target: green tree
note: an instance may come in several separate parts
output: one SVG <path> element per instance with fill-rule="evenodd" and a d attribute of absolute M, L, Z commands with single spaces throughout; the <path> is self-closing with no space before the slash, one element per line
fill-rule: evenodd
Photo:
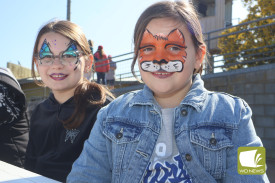
<path fill-rule="evenodd" d="M 228 70 L 241 68 L 248 67 L 270 63 L 275 63 L 275 59 L 270 57 L 274 57 L 275 53 L 274 49 L 275 47 L 275 38 L 274 40 L 275 26 L 271 25 L 261 28 L 255 29 L 256 27 L 263 26 L 268 24 L 275 23 L 274 18 L 267 19 L 227 29 L 220 34 L 224 35 L 228 35 L 227 36 L 220 38 L 218 42 L 218 46 L 221 50 L 221 54 L 224 55 L 225 65 L 228 66 L 223 69 Z M 275 0 L 242 0 L 249 13 L 248 14 L 246 19 L 240 22 L 240 24 L 247 22 L 274 15 L 275 13 Z M 236 33 L 236 32 L 245 30 L 244 32 Z"/>

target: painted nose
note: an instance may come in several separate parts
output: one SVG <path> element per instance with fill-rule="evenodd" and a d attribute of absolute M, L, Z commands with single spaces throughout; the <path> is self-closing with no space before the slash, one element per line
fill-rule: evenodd
<path fill-rule="evenodd" d="M 165 50 L 164 48 L 157 48 L 154 60 L 160 61 L 163 60 L 169 61 L 168 56 L 168 55 Z"/>

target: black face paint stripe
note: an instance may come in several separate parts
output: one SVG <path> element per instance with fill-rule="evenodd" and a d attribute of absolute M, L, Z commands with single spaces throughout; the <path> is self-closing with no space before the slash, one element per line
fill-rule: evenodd
<path fill-rule="evenodd" d="M 169 62 L 164 59 L 163 59 L 159 61 L 157 60 L 153 60 L 154 65 L 155 64 L 159 64 L 159 65 L 163 64 L 167 64 Z"/>
<path fill-rule="evenodd" d="M 168 43 L 170 44 L 166 44 L 165 47 L 166 49 L 166 47 L 171 45 L 174 46 L 178 46 L 178 47 L 186 49 L 187 47 L 188 46 L 183 46 L 176 44 Z"/>
<path fill-rule="evenodd" d="M 79 61 L 79 58 L 75 64 L 76 64 L 76 68 L 75 66 L 74 71 L 76 70 L 79 64 L 78 65 Z"/>
<path fill-rule="evenodd" d="M 139 50 L 147 47 L 156 47 L 153 45 L 145 45 L 147 46 L 140 47 Z"/>

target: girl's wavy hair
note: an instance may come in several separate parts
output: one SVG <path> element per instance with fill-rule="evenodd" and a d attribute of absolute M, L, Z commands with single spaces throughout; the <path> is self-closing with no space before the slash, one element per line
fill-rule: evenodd
<path fill-rule="evenodd" d="M 159 18 L 171 18 L 177 21 L 181 22 L 186 25 L 190 33 L 197 53 L 202 45 L 206 46 L 205 41 L 204 43 L 202 31 L 198 17 L 198 15 L 193 5 L 187 2 L 181 1 L 174 1 L 176 2 L 168 1 L 164 1 L 160 2 L 154 4 L 149 7 L 142 13 L 137 22 L 135 27 L 134 34 L 134 56 L 131 67 L 131 70 L 134 76 L 137 78 L 134 69 L 135 64 L 138 58 L 140 45 L 144 32 L 148 24 L 152 19 Z M 203 63 L 200 68 L 193 73 L 202 73 L 203 67 Z"/>
<path fill-rule="evenodd" d="M 103 106 L 106 101 L 107 96 L 114 98 L 111 92 L 101 85 L 94 82 L 89 82 L 85 77 L 84 80 L 75 90 L 74 95 L 74 100 L 76 105 L 75 109 L 73 113 L 69 118 L 65 120 L 61 120 L 65 128 L 69 129 L 73 129 L 78 127 L 83 121 L 85 117 L 86 111 L 87 106 L 91 106 L 96 105 Z M 84 54 L 85 59 L 89 59 L 90 54 L 92 54 L 87 40 L 85 35 L 79 26 L 69 21 L 61 20 L 55 20 L 48 23 L 42 27 L 38 33 L 35 43 L 33 51 L 32 62 L 32 75 L 37 85 L 45 87 L 45 85 L 42 80 L 39 80 L 38 77 L 36 70 L 35 72 L 36 64 L 35 56 L 38 52 L 38 45 L 41 37 L 45 34 L 51 32 L 57 33 L 73 41 L 80 47 Z"/>

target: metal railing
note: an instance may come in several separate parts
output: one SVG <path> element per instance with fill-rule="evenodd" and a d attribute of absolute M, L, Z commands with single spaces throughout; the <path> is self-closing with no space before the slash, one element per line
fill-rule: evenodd
<path fill-rule="evenodd" d="M 274 51 L 275 44 L 272 44 L 261 47 L 250 49 L 243 50 L 241 51 L 223 54 L 216 54 L 210 55 L 208 59 L 210 64 L 205 66 L 203 74 L 223 72 L 227 71 L 226 68 L 237 65 L 245 65 L 253 63 L 259 63 L 257 62 L 268 63 L 274 60 L 274 56 L 264 56 L 269 55 Z M 255 31 L 269 27 L 275 30 L 275 22 L 270 23 L 259 26 L 251 27 L 247 29 L 234 32 L 227 34 L 221 34 L 226 30 L 246 25 L 250 25 L 250 24 L 269 19 L 274 19 L 275 15 L 271 16 L 257 19 L 257 20 L 250 21 L 237 25 L 215 30 L 208 32 L 204 33 L 206 39 L 205 41 L 209 49 L 210 47 L 211 41 L 245 32 L 251 31 Z M 131 72 L 131 63 L 133 59 L 133 52 L 123 54 L 112 57 L 113 61 L 117 63 L 116 76 L 116 81 L 130 81 L 135 79 Z M 254 56 L 261 56 L 262 54 L 262 58 L 260 58 L 249 60 L 245 59 Z M 140 76 L 139 72 L 137 68 L 135 68 L 136 76 Z M 249 54 L 249 51 L 257 51 L 258 53 Z M 229 58 L 224 58 L 229 55 L 233 56 Z M 229 61 L 233 61 L 235 63 L 226 63 Z M 269 48 L 269 50 L 265 51 L 264 48 Z M 102 59 L 98 61 L 103 61 Z"/>
<path fill-rule="evenodd" d="M 275 62 L 274 47 L 275 49 L 275 40 L 269 45 L 262 46 L 254 48 L 242 50 L 224 54 L 214 54 L 209 57 L 210 64 L 211 68 L 209 66 L 205 66 L 204 69 L 203 74 L 215 73 L 228 71 L 228 68 L 235 66 L 250 66 L 257 63 L 265 64 Z M 129 52 L 123 54 L 111 57 L 116 64 L 116 85 L 120 85 L 124 83 L 136 81 L 136 79 L 133 75 L 131 71 L 131 64 L 134 56 L 134 52 Z M 274 21 L 270 23 L 256 27 L 252 27 L 248 29 L 234 32 L 227 34 L 222 34 L 225 30 L 240 26 L 247 25 L 260 21 L 270 19 L 274 20 L 275 15 L 263 18 L 262 18 L 237 25 L 220 29 L 205 33 L 207 39 L 205 40 L 207 45 L 210 47 L 211 41 L 219 39 L 233 35 L 238 34 L 249 31 L 254 31 L 262 29 L 269 27 L 275 32 L 275 25 Z M 24 90 L 26 96 L 29 101 L 34 100 L 38 97 L 39 99 L 43 98 L 48 97 L 49 89 L 39 88 L 37 89 L 32 89 Z M 136 76 L 140 78 L 140 74 L 136 63 L 135 69 Z M 96 73 L 94 78 L 93 76 L 93 80 L 96 80 Z M 100 62 L 105 60 L 97 60 Z M 215 34 L 214 37 L 210 35 Z M 103 64 L 100 66 L 104 66 Z M 216 34 L 219 33 L 219 35 Z M 274 40 L 274 34 L 273 37 Z"/>
<path fill-rule="evenodd" d="M 270 35 L 273 39 L 269 45 L 262 46 L 250 49 L 245 49 L 240 51 L 223 54 L 216 54 L 210 55 L 208 59 L 209 59 L 210 63 L 209 62 L 210 68 L 206 66 L 205 74 L 212 73 L 223 72 L 228 71 L 228 68 L 234 66 L 238 66 L 242 68 L 249 66 L 253 64 L 261 62 L 262 65 L 267 63 L 274 62 L 274 52 L 275 42 L 274 38 L 275 28 L 275 23 L 274 21 L 275 15 L 274 15 L 254 20 L 245 22 L 237 25 L 219 29 L 204 33 L 206 39 L 205 41 L 209 49 L 212 41 L 216 41 L 220 39 L 239 34 L 247 32 L 254 34 L 258 31 L 260 31 L 267 28 L 271 28 L 273 35 Z M 235 28 L 241 27 L 245 26 L 249 27 L 243 30 L 231 32 L 232 33 L 221 34 L 227 30 Z M 251 26 L 252 24 L 257 23 L 261 21 L 267 20 L 269 19 L 274 20 L 270 23 L 268 23 L 258 26 Z M 249 54 L 253 51 L 258 53 Z M 250 58 L 256 56 L 261 58 Z M 233 63 L 227 63 L 231 61 Z"/>

